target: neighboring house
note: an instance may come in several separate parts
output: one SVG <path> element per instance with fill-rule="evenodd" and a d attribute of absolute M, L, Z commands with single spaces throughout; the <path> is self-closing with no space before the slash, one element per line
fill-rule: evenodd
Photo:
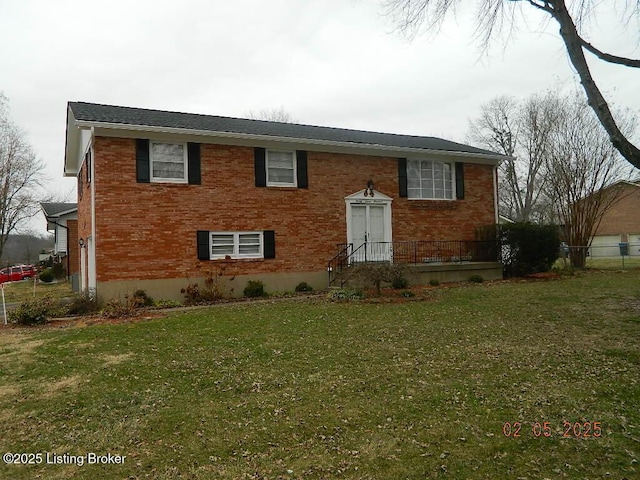
<path fill-rule="evenodd" d="M 640 181 L 620 181 L 608 188 L 619 188 L 618 198 L 615 202 L 605 213 L 591 241 L 590 256 L 595 257 L 620 256 L 619 243 L 628 243 L 628 255 L 633 256 L 640 256 Z"/>
<path fill-rule="evenodd" d="M 78 241 L 78 208 L 76 203 L 42 203 L 40 204 L 47 221 L 47 230 L 54 232 L 55 245 L 51 255 L 55 263 L 62 263 L 76 291 L 79 286 L 79 277 L 80 265 L 78 253 L 79 248 Z"/>
<path fill-rule="evenodd" d="M 157 298 L 181 298 L 180 289 L 222 269 L 233 294 L 240 295 L 248 279 L 264 281 L 268 291 L 290 291 L 302 280 L 317 288 L 326 288 L 328 262 L 340 254 L 339 244 L 352 243 L 351 253 L 366 241 L 374 260 L 399 260 L 400 242 L 416 263 L 438 259 L 479 261 L 471 243 L 433 244 L 442 240 L 474 242 L 477 228 L 497 223 L 496 166 L 504 157 L 489 151 L 436 138 L 392 134 L 71 102 L 67 112 L 65 175 L 78 178 L 78 220 L 82 289 L 97 289 L 98 296 L 121 296 L 139 288 Z M 492 263 L 484 278 L 501 276 L 500 264 Z"/>

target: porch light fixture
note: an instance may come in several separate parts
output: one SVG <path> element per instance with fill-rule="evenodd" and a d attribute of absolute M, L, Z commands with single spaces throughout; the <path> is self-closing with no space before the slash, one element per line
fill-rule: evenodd
<path fill-rule="evenodd" d="M 83 238 L 80 238 L 78 242 L 81 249 L 82 248 L 83 248 L 85 244 L 85 242 Z"/>
<path fill-rule="evenodd" d="M 366 190 L 365 188 L 364 196 L 367 197 L 374 197 L 374 183 L 372 179 L 368 180 Z"/>

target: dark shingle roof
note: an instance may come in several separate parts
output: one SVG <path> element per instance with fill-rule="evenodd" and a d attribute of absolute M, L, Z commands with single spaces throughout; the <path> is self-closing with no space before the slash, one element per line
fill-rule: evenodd
<path fill-rule="evenodd" d="M 391 147 L 424 149 L 498 156 L 499 154 L 486 150 L 438 138 L 385 133 L 267 121 L 165 111 L 77 102 L 70 102 L 69 106 L 76 120 L 89 122 L 174 128 L 191 130 L 282 137 L 296 139 L 304 139 L 366 145 L 375 145 Z"/>
<path fill-rule="evenodd" d="M 77 209 L 77 203 L 57 203 L 53 202 L 51 203 L 42 203 L 40 204 L 44 212 L 47 217 L 55 217 L 62 213 L 72 211 Z"/>

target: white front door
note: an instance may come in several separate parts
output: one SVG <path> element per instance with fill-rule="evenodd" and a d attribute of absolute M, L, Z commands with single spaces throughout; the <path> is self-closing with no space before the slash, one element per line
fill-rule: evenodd
<path fill-rule="evenodd" d="M 353 248 L 355 253 L 353 257 L 354 261 L 382 261 L 390 259 L 390 245 L 385 242 L 387 237 L 386 232 L 385 217 L 385 205 L 361 205 L 355 204 L 351 206 L 351 228 Z M 366 246 L 362 245 L 366 242 Z"/>

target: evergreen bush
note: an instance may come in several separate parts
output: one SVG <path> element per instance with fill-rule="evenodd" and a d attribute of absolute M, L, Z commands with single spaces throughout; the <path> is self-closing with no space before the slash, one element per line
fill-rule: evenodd
<path fill-rule="evenodd" d="M 542 225 L 523 222 L 501 225 L 498 231 L 499 239 L 502 250 L 502 262 L 504 266 L 505 277 L 518 277 L 540 272 L 546 272 L 550 270 L 558 257 L 560 241 L 557 227 L 552 225 Z"/>

